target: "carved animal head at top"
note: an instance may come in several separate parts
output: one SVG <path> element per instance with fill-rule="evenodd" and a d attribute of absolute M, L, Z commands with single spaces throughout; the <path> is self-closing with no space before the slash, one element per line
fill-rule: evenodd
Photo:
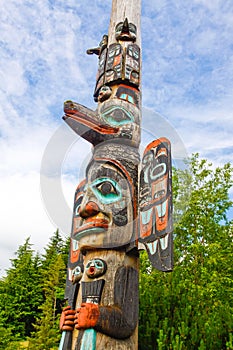
<path fill-rule="evenodd" d="M 132 23 L 128 23 L 128 19 L 126 17 L 124 21 L 125 22 L 120 22 L 116 25 L 115 32 L 115 37 L 117 41 L 121 41 L 119 40 L 126 41 L 132 41 L 134 42 L 136 40 L 137 30 L 136 26 Z"/>

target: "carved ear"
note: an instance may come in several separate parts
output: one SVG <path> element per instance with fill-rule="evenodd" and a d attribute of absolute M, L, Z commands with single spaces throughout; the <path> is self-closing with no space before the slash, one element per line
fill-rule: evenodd
<path fill-rule="evenodd" d="M 139 218 L 140 236 L 139 241 L 145 245 L 152 266 L 162 271 L 171 271 L 173 264 L 173 243 L 172 232 L 173 228 L 172 219 L 172 183 L 171 148 L 169 140 L 165 138 L 161 138 L 150 143 L 146 148 L 143 155 L 140 176 L 139 203 Z"/>

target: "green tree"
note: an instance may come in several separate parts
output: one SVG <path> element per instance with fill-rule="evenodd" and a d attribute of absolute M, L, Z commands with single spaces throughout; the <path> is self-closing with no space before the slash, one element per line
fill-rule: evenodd
<path fill-rule="evenodd" d="M 52 262 L 53 263 L 55 261 L 58 254 L 62 254 L 62 256 L 65 256 L 66 252 L 66 244 L 64 241 L 64 240 L 59 232 L 59 230 L 56 230 L 53 234 L 49 241 L 48 245 L 44 248 L 45 252 L 46 253 L 42 254 L 42 268 L 45 272 L 48 269 Z"/>
<path fill-rule="evenodd" d="M 175 262 L 174 271 L 168 275 L 151 269 L 146 254 L 142 254 L 141 259 L 140 290 L 140 310 L 139 349 L 205 350 L 228 349 L 231 342 L 233 301 L 232 296 L 232 235 L 233 223 L 227 221 L 227 211 L 232 205 L 229 196 L 229 190 L 232 185 L 232 167 L 228 164 L 215 169 L 205 160 L 200 160 L 198 155 L 194 155 L 189 162 L 189 169 L 183 170 L 174 170 L 173 184 L 174 196 L 174 212 Z"/>
<path fill-rule="evenodd" d="M 49 244 L 45 249 L 45 254 L 43 255 L 42 274 L 42 288 L 44 297 L 44 301 L 40 307 L 41 314 L 38 317 L 34 326 L 34 330 L 29 341 L 29 349 L 32 350 L 49 350 L 57 347 L 60 338 L 59 323 L 61 308 L 61 304 L 64 298 L 65 283 L 66 277 L 66 266 L 64 261 L 67 256 L 66 245 L 62 239 L 58 231 L 56 231 L 50 240 Z"/>
<path fill-rule="evenodd" d="M 62 300 L 64 297 L 64 261 L 60 253 L 55 260 L 51 264 L 47 271 L 47 277 L 44 283 L 43 290 L 45 295 L 45 299 L 44 303 L 40 306 L 41 312 L 41 316 L 37 320 L 35 325 L 35 329 L 30 340 L 30 344 L 29 349 L 37 349 L 49 350 L 57 346 L 60 336 L 59 329 L 59 325 L 60 313 L 57 312 L 57 304 L 58 300 Z"/>
<path fill-rule="evenodd" d="M 1 300 L 0 309 L 0 327 L 5 328 L 7 332 L 11 333 L 15 340 L 24 338 L 29 335 L 33 328 L 33 324 L 38 312 L 38 308 L 41 303 L 42 299 L 41 291 L 38 287 L 39 284 L 40 286 L 41 276 L 39 272 L 40 268 L 40 259 L 34 252 L 31 247 L 30 240 L 28 237 L 24 244 L 20 246 L 16 253 L 16 258 L 11 260 L 11 266 L 7 271 L 7 276 L 2 279 L 0 285 L 0 296 Z"/>

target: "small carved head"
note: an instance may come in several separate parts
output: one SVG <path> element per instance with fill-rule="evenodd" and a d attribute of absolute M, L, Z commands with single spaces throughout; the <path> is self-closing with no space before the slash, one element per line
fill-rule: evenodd
<path fill-rule="evenodd" d="M 109 86 L 105 85 L 103 86 L 102 86 L 99 92 L 98 99 L 99 102 L 102 102 L 106 100 L 110 97 L 112 93 L 112 89 Z"/>
<path fill-rule="evenodd" d="M 89 278 L 94 278 L 99 277 L 105 274 L 107 267 L 106 262 L 103 260 L 99 258 L 94 258 L 96 259 L 89 260 L 86 265 L 85 270 L 86 273 Z"/>
<path fill-rule="evenodd" d="M 118 42 L 119 40 L 126 41 L 133 41 L 133 43 L 136 39 L 137 30 L 136 26 L 132 23 L 128 23 L 128 19 L 126 17 L 124 21 L 125 22 L 121 22 L 116 25 L 115 32 L 115 37 Z"/>
<path fill-rule="evenodd" d="M 82 277 L 82 268 L 80 266 L 76 266 L 72 272 L 72 283 L 74 284 L 78 282 L 79 282 L 79 281 Z"/>

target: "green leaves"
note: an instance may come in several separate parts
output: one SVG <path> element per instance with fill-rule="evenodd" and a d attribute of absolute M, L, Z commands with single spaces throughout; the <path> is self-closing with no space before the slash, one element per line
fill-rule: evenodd
<path fill-rule="evenodd" d="M 0 281 L 0 327 L 1 331 L 0 350 L 9 350 L 20 349 L 20 345 L 19 340 L 23 340 L 30 336 L 30 349 L 50 349 L 58 344 L 60 336 L 58 323 L 60 318 L 61 306 L 64 297 L 64 293 L 66 276 L 66 265 L 68 250 L 67 242 L 64 242 L 58 231 L 56 231 L 45 249 L 45 254 L 41 256 L 34 252 L 29 237 L 25 242 L 15 253 L 16 257 L 11 260 L 12 266 L 7 272 L 7 276 Z"/>
<path fill-rule="evenodd" d="M 229 191 L 232 185 L 232 169 L 230 164 L 215 168 L 205 160 L 201 160 L 196 153 L 190 160 L 185 170 L 173 169 L 173 179 L 175 255 L 175 267 L 173 273 L 165 273 L 152 269 L 146 253 L 141 252 L 140 281 L 140 312 L 139 335 L 139 350 L 233 350 L 232 334 L 233 324 L 233 279 L 232 256 L 233 246 L 232 242 L 233 222 L 228 220 L 227 213 L 233 202 L 229 198 Z M 45 248 L 45 253 L 41 256 L 35 253 L 29 239 L 17 250 L 15 258 L 11 260 L 12 266 L 7 272 L 7 276 L 0 280 L 0 350 L 8 350 L 21 349 L 18 340 L 28 337 L 31 350 L 57 348 L 60 336 L 58 325 L 65 286 L 66 272 L 66 265 L 68 257 L 68 241 L 64 241 L 57 230 Z"/>
<path fill-rule="evenodd" d="M 1 297 L 0 314 L 0 326 L 11 328 L 13 336 L 17 339 L 22 339 L 29 335 L 32 329 L 32 324 L 35 320 L 38 308 L 42 300 L 42 296 L 40 290 L 38 290 L 38 285 L 41 281 L 41 277 L 38 271 L 40 264 L 31 247 L 29 237 L 22 246 L 21 245 L 16 253 L 16 258 L 12 259 L 12 267 L 7 272 L 7 276 L 1 282 L 0 293 Z"/>
<path fill-rule="evenodd" d="M 233 324 L 232 316 L 233 312 L 232 287 L 232 233 L 233 223 L 227 219 L 227 211 L 232 205 L 229 195 L 229 190 L 232 185 L 232 169 L 230 164 L 215 168 L 205 160 L 200 160 L 197 154 L 190 159 L 186 170 L 178 170 L 174 169 L 173 174 L 175 237 L 175 269 L 170 275 L 149 269 L 145 252 L 141 257 L 140 288 L 140 306 L 139 349 L 152 349 L 207 350 L 226 349 L 226 343 L 231 341 L 229 337 Z M 147 348 L 141 344 L 148 344 Z"/>

